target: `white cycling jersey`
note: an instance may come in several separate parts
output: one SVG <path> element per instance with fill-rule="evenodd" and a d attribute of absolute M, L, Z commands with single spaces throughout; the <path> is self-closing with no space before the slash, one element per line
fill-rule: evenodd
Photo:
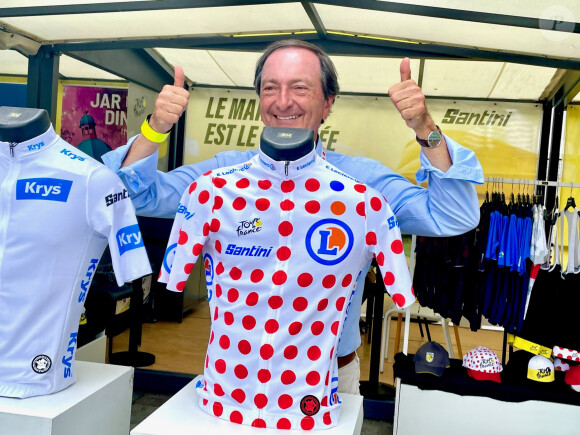
<path fill-rule="evenodd" d="M 397 221 L 385 200 L 378 192 L 358 182 L 322 159 L 313 152 L 293 162 L 277 162 L 261 152 L 246 163 L 210 171 L 190 185 L 182 198 L 174 224 L 160 277 L 160 282 L 168 282 L 168 289 L 181 291 L 202 248 L 212 322 L 203 380 L 198 383 L 201 409 L 220 418 L 252 426 L 285 429 L 325 429 L 337 424 L 341 401 L 337 394 L 337 372 L 336 349 L 357 277 L 371 258 L 376 257 L 389 292 L 399 306 L 406 307 L 415 301 Z"/>
<path fill-rule="evenodd" d="M 80 317 L 91 281 L 101 256 L 108 242 L 118 285 L 152 273 L 132 204 L 122 183 L 115 173 L 60 138 L 51 126 L 47 132 L 28 141 L 16 144 L 0 142 L 0 396 L 25 397 L 49 394 L 64 389 L 75 381 L 74 358 Z"/>

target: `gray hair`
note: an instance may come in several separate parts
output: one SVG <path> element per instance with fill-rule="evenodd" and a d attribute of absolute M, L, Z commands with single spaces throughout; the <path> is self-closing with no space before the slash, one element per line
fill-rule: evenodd
<path fill-rule="evenodd" d="M 321 74 L 320 78 L 323 92 L 326 100 L 329 96 L 336 96 L 339 92 L 338 76 L 334 65 L 330 58 L 325 51 L 317 46 L 305 41 L 294 39 L 286 39 L 274 42 L 268 45 L 257 62 L 255 71 L 254 86 L 259 97 L 260 95 L 262 73 L 264 65 L 268 57 L 275 51 L 282 48 L 293 47 L 306 49 L 312 52 L 318 56 L 320 62 Z"/>

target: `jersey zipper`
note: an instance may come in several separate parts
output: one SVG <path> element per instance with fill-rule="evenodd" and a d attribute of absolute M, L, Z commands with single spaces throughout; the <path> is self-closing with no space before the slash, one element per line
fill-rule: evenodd
<path fill-rule="evenodd" d="M 9 161 L 9 168 L 5 178 L 0 185 L 0 273 L 2 269 L 3 260 L 6 250 L 6 236 L 10 212 L 10 208 L 12 204 L 11 195 L 16 178 L 17 179 L 19 162 L 13 159 Z M 10 143 L 11 156 L 13 156 L 13 148 L 16 144 Z"/>
<path fill-rule="evenodd" d="M 14 157 L 14 149 L 17 144 L 18 143 L 10 142 L 9 145 L 10 153 L 11 157 Z"/>
<path fill-rule="evenodd" d="M 285 164 L 285 175 L 287 178 L 288 174 L 288 169 L 290 162 L 291 161 L 286 161 Z"/>

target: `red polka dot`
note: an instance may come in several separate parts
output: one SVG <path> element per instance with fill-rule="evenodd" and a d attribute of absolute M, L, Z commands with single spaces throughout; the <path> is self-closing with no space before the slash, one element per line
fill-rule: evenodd
<path fill-rule="evenodd" d="M 292 224 L 288 221 L 284 221 L 279 224 L 278 229 L 279 234 L 285 237 L 289 236 L 293 232 L 293 228 Z"/>
<path fill-rule="evenodd" d="M 250 183 L 249 179 L 245 178 L 242 178 L 236 182 L 236 186 L 241 189 L 246 188 L 250 185 Z"/>
<path fill-rule="evenodd" d="M 333 275 L 328 275 L 324 277 L 322 281 L 322 284 L 324 288 L 329 289 L 333 287 L 335 285 L 336 281 L 336 277 Z"/>
<path fill-rule="evenodd" d="M 211 223 L 210 224 L 210 231 L 213 232 L 218 232 L 220 227 L 220 221 L 217 219 L 212 219 Z"/>
<path fill-rule="evenodd" d="M 317 307 L 318 311 L 323 311 L 328 305 L 328 299 L 324 298 L 325 299 L 320 300 Z"/>
<path fill-rule="evenodd" d="M 220 285 L 221 284 L 216 284 L 216 297 L 221 297 L 222 293 L 222 289 Z"/>
<path fill-rule="evenodd" d="M 278 399 L 278 406 L 282 409 L 287 409 L 292 406 L 293 402 L 293 397 L 287 394 L 282 394 Z"/>
<path fill-rule="evenodd" d="M 383 266 L 384 264 L 384 256 L 383 252 L 381 252 L 377 255 L 379 256 L 376 256 L 377 262 L 379 266 Z"/>
<path fill-rule="evenodd" d="M 370 201 L 371 208 L 375 211 L 380 211 L 382 207 L 382 203 L 380 199 L 377 197 L 372 197 Z"/>
<path fill-rule="evenodd" d="M 293 384 L 292 383 L 296 381 L 296 376 L 294 372 L 290 370 L 285 370 L 281 375 L 281 382 L 285 385 Z"/>
<path fill-rule="evenodd" d="M 200 204 L 205 204 L 209 199 L 210 195 L 208 191 L 207 190 L 203 190 L 198 196 L 198 200 Z"/>
<path fill-rule="evenodd" d="M 305 430 L 309 430 L 313 429 L 315 423 L 313 418 L 309 416 L 307 416 L 302 419 L 300 424 L 302 429 Z"/>
<path fill-rule="evenodd" d="M 303 311 L 307 308 L 308 304 L 307 299 L 304 297 L 297 297 L 293 302 L 293 308 L 297 311 Z"/>
<path fill-rule="evenodd" d="M 280 206 L 281 210 L 285 211 L 289 211 L 294 209 L 295 205 L 293 202 L 287 199 L 280 203 Z"/>
<path fill-rule="evenodd" d="M 214 318 L 212 319 L 217 320 L 218 318 L 218 308 L 216 305 L 214 313 Z"/>
<path fill-rule="evenodd" d="M 205 222 L 202 229 L 202 233 L 204 236 L 208 236 L 210 231 L 210 224 L 206 222 L 206 224 Z"/>
<path fill-rule="evenodd" d="M 222 207 L 223 203 L 223 198 L 219 196 L 216 196 L 214 200 L 214 204 L 212 210 L 213 211 L 218 210 Z"/>
<path fill-rule="evenodd" d="M 233 288 L 228 291 L 227 296 L 228 301 L 231 303 L 235 302 L 238 298 L 239 297 L 239 293 L 237 289 Z"/>
<path fill-rule="evenodd" d="M 375 233 L 373 232 L 368 232 L 366 235 L 366 244 L 369 245 L 376 245 L 377 243 L 377 238 Z"/>
<path fill-rule="evenodd" d="M 223 265 L 222 262 L 219 262 L 215 269 L 217 275 L 221 275 L 224 271 L 225 270 Z"/>
<path fill-rule="evenodd" d="M 402 294 L 398 293 L 392 296 L 393 301 L 397 306 L 402 307 L 405 305 L 405 298 Z"/>
<path fill-rule="evenodd" d="M 238 349 L 240 352 L 241 353 L 245 355 L 249 354 L 251 351 L 251 346 L 248 340 L 242 340 L 238 342 Z"/>
<path fill-rule="evenodd" d="M 213 342 L 214 338 L 214 332 L 212 329 L 210 336 L 210 338 L 209 343 L 211 344 Z"/>
<path fill-rule="evenodd" d="M 311 330 L 312 334 L 316 336 L 321 334 L 324 329 L 324 323 L 321 321 L 315 321 L 311 326 Z"/>
<path fill-rule="evenodd" d="M 208 404 L 208 400 L 204 398 L 203 401 L 203 406 L 206 406 Z"/>
<path fill-rule="evenodd" d="M 320 381 L 320 377 L 319 373 L 315 371 L 312 371 L 308 373 L 306 377 L 306 381 L 309 385 L 313 386 L 317 385 Z"/>
<path fill-rule="evenodd" d="M 247 330 L 250 330 L 254 328 L 256 324 L 256 321 L 254 317 L 250 315 L 248 315 L 243 317 L 242 322 L 243 327 Z"/>
<path fill-rule="evenodd" d="M 195 263 L 186 263 L 184 267 L 184 272 L 189 275 L 190 274 L 192 270 L 195 265 Z"/>
<path fill-rule="evenodd" d="M 216 177 L 212 179 L 214 186 L 218 188 L 222 188 L 227 183 L 225 179 L 217 177 Z"/>
<path fill-rule="evenodd" d="M 230 415 L 230 421 L 234 423 L 241 424 L 243 423 L 243 418 L 242 414 L 238 411 L 233 411 Z"/>
<path fill-rule="evenodd" d="M 222 359 L 218 359 L 215 363 L 215 368 L 217 372 L 221 374 L 225 373 L 226 369 L 226 362 Z"/>
<path fill-rule="evenodd" d="M 236 210 L 242 210 L 246 205 L 246 201 L 244 198 L 240 197 L 237 198 L 233 200 L 232 207 Z"/>
<path fill-rule="evenodd" d="M 191 194 L 194 190 L 195 192 L 195 190 L 197 186 L 197 182 L 194 181 L 194 182 L 190 184 L 189 189 L 189 194 Z"/>
<path fill-rule="evenodd" d="M 265 322 L 265 331 L 270 334 L 272 334 L 278 331 L 279 326 L 278 322 L 274 319 L 270 319 Z"/>
<path fill-rule="evenodd" d="M 346 298 L 345 297 L 341 297 L 337 299 L 336 304 L 336 308 L 338 311 L 342 311 L 343 310 Z"/>
<path fill-rule="evenodd" d="M 290 180 L 286 180 L 281 183 L 281 191 L 285 193 L 288 193 L 294 190 L 295 185 L 294 181 Z"/>
<path fill-rule="evenodd" d="M 263 190 L 265 190 L 269 189 L 272 185 L 271 181 L 269 180 L 259 180 L 258 183 L 258 187 Z"/>
<path fill-rule="evenodd" d="M 339 325 L 339 321 L 336 321 L 332 323 L 331 327 L 331 331 L 333 335 L 337 335 Z"/>
<path fill-rule="evenodd" d="M 206 355 L 205 366 L 205 368 L 208 368 L 209 364 L 209 357 L 210 356 Z"/>
<path fill-rule="evenodd" d="M 268 305 L 273 309 L 277 309 L 281 307 L 283 303 L 283 299 L 279 296 L 276 295 L 272 296 L 268 299 Z"/>
<path fill-rule="evenodd" d="M 250 306 L 254 306 L 258 303 L 259 297 L 259 296 L 257 292 L 250 292 L 246 298 L 246 305 Z"/>
<path fill-rule="evenodd" d="M 263 419 L 257 418 L 251 424 L 252 427 L 262 428 L 266 428 L 266 423 Z"/>
<path fill-rule="evenodd" d="M 394 240 L 391 244 L 391 249 L 393 253 L 397 254 L 401 254 L 403 251 L 403 244 L 401 240 Z"/>
<path fill-rule="evenodd" d="M 234 320 L 234 317 L 232 312 L 227 311 L 225 312 L 224 313 L 224 321 L 226 325 L 230 325 L 233 324 Z"/>
<path fill-rule="evenodd" d="M 260 211 L 265 211 L 269 208 L 270 204 L 270 202 L 268 199 L 264 198 L 260 198 L 256 200 L 255 205 L 256 209 L 257 209 Z"/>
<path fill-rule="evenodd" d="M 262 383 L 268 383 L 271 378 L 271 374 L 269 370 L 265 369 L 260 369 L 258 372 L 257 376 L 259 381 Z"/>
<path fill-rule="evenodd" d="M 225 394 L 221 386 L 221 385 L 216 383 L 215 385 L 214 383 L 214 394 L 221 397 L 222 396 Z"/>
<path fill-rule="evenodd" d="M 327 373 L 325 379 L 325 385 L 328 385 L 329 380 L 330 372 L 327 371 Z M 325 396 L 323 400 L 326 399 L 326 396 Z M 324 405 L 322 406 L 326 406 L 328 405 Z"/>
<path fill-rule="evenodd" d="M 203 245 L 199 243 L 195 243 L 193 247 L 192 252 L 194 256 L 198 256 L 201 254 L 203 247 Z"/>
<path fill-rule="evenodd" d="M 322 407 L 324 407 L 328 406 L 328 396 L 324 396 L 321 401 L 320 403 Z M 325 385 L 328 385 L 328 383 L 326 380 Z M 327 374 L 327 380 L 328 378 L 328 372 Z"/>
<path fill-rule="evenodd" d="M 287 277 L 286 272 L 282 271 L 277 271 L 273 274 L 272 278 L 272 282 L 276 285 L 281 285 L 285 283 L 287 279 Z"/>
<path fill-rule="evenodd" d="M 389 286 L 393 285 L 395 281 L 395 277 L 393 273 L 389 272 L 385 272 L 383 275 L 384 284 Z"/>
<path fill-rule="evenodd" d="M 181 281 L 176 284 L 176 290 L 181 291 L 183 291 L 185 287 L 186 283 L 186 281 Z"/>
<path fill-rule="evenodd" d="M 313 192 L 317 191 L 320 187 L 320 185 L 319 181 L 313 178 L 309 178 L 305 183 L 305 187 L 307 191 Z"/>
<path fill-rule="evenodd" d="M 311 274 L 307 273 L 303 273 L 298 276 L 297 282 L 299 286 L 303 287 L 307 287 L 311 285 L 313 281 L 313 278 Z"/>
<path fill-rule="evenodd" d="M 241 278 L 242 274 L 242 270 L 236 267 L 233 267 L 230 271 L 229 276 L 234 280 L 238 280 Z"/>
<path fill-rule="evenodd" d="M 365 206 L 364 202 L 361 202 L 357 204 L 356 209 L 357 214 L 364 217 L 365 215 Z"/>
<path fill-rule="evenodd" d="M 222 415 L 223 411 L 223 407 L 220 402 L 215 402 L 213 405 L 213 412 L 215 416 L 219 417 Z"/>
<path fill-rule="evenodd" d="M 284 350 L 284 356 L 285 358 L 290 360 L 295 358 L 297 356 L 298 352 L 298 351 L 297 347 L 293 345 L 288 345 Z"/>
<path fill-rule="evenodd" d="M 254 398 L 254 403 L 258 409 L 262 409 L 267 405 L 268 401 L 267 397 L 265 394 L 259 393 Z"/>
<path fill-rule="evenodd" d="M 312 200 L 313 201 L 308 201 L 305 205 L 305 209 L 308 213 L 313 214 L 315 214 L 319 212 L 320 210 L 320 205 L 318 201 Z"/>
<path fill-rule="evenodd" d="M 281 246 L 277 251 L 277 256 L 278 260 L 282 261 L 286 261 L 291 255 L 291 249 L 285 246 Z"/>
<path fill-rule="evenodd" d="M 332 423 L 332 418 L 331 420 L 330 412 L 325 412 L 323 416 L 323 423 L 326 425 L 331 425 Z"/>
<path fill-rule="evenodd" d="M 274 351 L 273 347 L 269 344 L 265 344 L 260 347 L 260 355 L 262 359 L 266 360 L 270 359 L 273 355 Z"/>
<path fill-rule="evenodd" d="M 220 253 L 221 253 L 222 249 L 221 242 L 218 240 L 216 240 L 214 245 L 217 252 Z"/>
<path fill-rule="evenodd" d="M 362 184 L 355 184 L 354 188 L 356 192 L 363 193 L 366 191 L 366 186 Z"/>
<path fill-rule="evenodd" d="M 291 422 L 286 418 L 282 418 L 278 420 L 277 425 L 277 429 L 282 429 L 287 430 L 291 429 Z"/>
<path fill-rule="evenodd" d="M 222 335 L 219 340 L 219 344 L 221 348 L 226 349 L 228 349 L 230 346 L 230 340 L 228 336 L 226 335 Z"/>
<path fill-rule="evenodd" d="M 342 282 L 342 286 L 345 287 L 349 286 L 351 284 L 352 280 L 352 276 L 351 274 L 347 274 L 343 279 Z"/>
<path fill-rule="evenodd" d="M 250 279 L 253 283 L 257 283 L 261 281 L 262 280 L 264 276 L 264 272 L 263 271 L 259 269 L 256 269 L 251 272 Z"/>
<path fill-rule="evenodd" d="M 296 335 L 301 331 L 302 327 L 302 323 L 300 322 L 292 322 L 289 326 L 288 330 L 290 335 Z"/>
<path fill-rule="evenodd" d="M 247 369 L 244 365 L 240 364 L 234 367 L 234 373 L 238 379 L 244 379 L 246 378 L 248 374 L 248 370 Z"/>
<path fill-rule="evenodd" d="M 308 349 L 307 354 L 308 358 L 313 361 L 314 361 L 320 358 L 321 354 L 321 350 L 320 349 L 318 346 L 312 346 Z"/>
<path fill-rule="evenodd" d="M 211 174 L 212 172 L 212 170 L 210 170 L 205 173 L 201 175 L 206 176 L 207 176 Z"/>
<path fill-rule="evenodd" d="M 188 240 L 188 236 L 186 232 L 180 229 L 179 232 L 178 245 L 182 245 L 186 244 Z"/>

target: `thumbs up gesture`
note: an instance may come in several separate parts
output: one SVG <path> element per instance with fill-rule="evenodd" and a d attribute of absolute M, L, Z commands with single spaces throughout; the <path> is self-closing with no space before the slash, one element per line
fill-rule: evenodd
<path fill-rule="evenodd" d="M 391 87 L 388 91 L 390 97 L 406 124 L 415 131 L 416 135 L 423 138 L 436 127 L 428 112 L 426 105 L 424 96 L 421 89 L 411 77 L 410 58 L 404 58 L 400 65 L 400 73 L 401 81 Z"/>
<path fill-rule="evenodd" d="M 149 122 L 150 127 L 160 133 L 165 133 L 171 129 L 174 124 L 178 121 L 180 117 L 187 107 L 189 96 L 189 92 L 184 89 L 184 82 L 185 78 L 183 70 L 181 66 L 175 66 L 174 71 L 174 81 L 173 85 L 165 85 L 157 97 L 154 110 Z"/>

